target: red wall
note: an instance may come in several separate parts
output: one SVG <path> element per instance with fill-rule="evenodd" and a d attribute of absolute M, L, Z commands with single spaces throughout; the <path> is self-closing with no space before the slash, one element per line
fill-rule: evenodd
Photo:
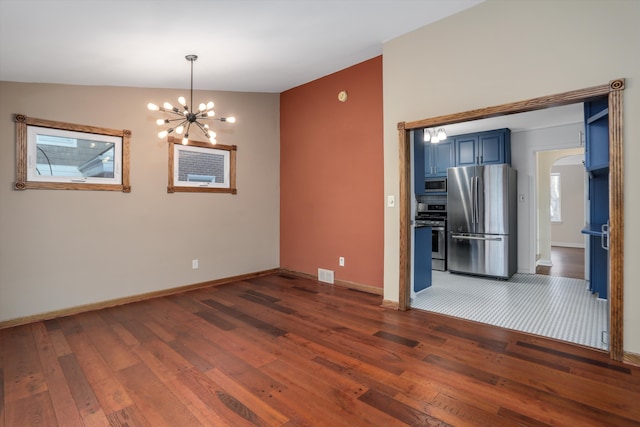
<path fill-rule="evenodd" d="M 382 57 L 380 56 L 282 93 L 280 98 L 281 170 L 280 268 L 316 275 L 318 267 L 335 271 L 335 279 L 379 288 L 383 288 L 383 222 L 384 206 L 383 183 L 383 128 Z M 349 94 L 346 102 L 339 102 L 337 94 L 344 89 Z M 345 257 L 345 266 L 340 268 L 338 261 L 340 256 Z"/>

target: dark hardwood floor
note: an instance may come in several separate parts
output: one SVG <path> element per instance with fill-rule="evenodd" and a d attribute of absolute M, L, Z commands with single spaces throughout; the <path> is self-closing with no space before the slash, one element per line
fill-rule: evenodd
<path fill-rule="evenodd" d="M 536 274 L 580 279 L 585 280 L 584 270 L 585 266 L 584 261 L 584 248 L 573 248 L 556 246 L 552 246 L 551 251 L 551 258 L 552 266 L 536 266 Z"/>
<path fill-rule="evenodd" d="M 224 426 L 624 426 L 640 425 L 640 368 L 611 361 L 605 353 L 560 342 L 416 310 L 404 312 L 381 308 L 381 297 L 282 275 L 273 275 L 77 315 L 0 330 L 0 426 Z"/>

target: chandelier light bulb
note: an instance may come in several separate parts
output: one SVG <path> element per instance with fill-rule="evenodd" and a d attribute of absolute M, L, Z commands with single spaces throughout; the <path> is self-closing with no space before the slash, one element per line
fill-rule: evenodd
<path fill-rule="evenodd" d="M 178 101 L 184 108 L 186 105 L 186 99 L 183 97 L 181 95 L 178 99 Z"/>
<path fill-rule="evenodd" d="M 437 136 L 438 140 L 443 140 L 447 138 L 444 128 L 439 128 L 437 132 Z"/>
<path fill-rule="evenodd" d="M 208 134 L 210 138 L 211 139 L 215 139 L 217 135 L 216 134 L 214 131 L 210 130 L 208 133 Z"/>
<path fill-rule="evenodd" d="M 182 140 L 182 145 L 187 145 L 188 143 L 188 138 L 185 134 L 185 138 L 184 136 Z"/>
<path fill-rule="evenodd" d="M 173 110 L 173 106 L 169 102 L 165 102 L 163 105 L 164 108 L 169 110 Z"/>
<path fill-rule="evenodd" d="M 205 111 L 206 109 L 206 105 L 204 103 L 200 103 L 198 109 L 199 107 L 199 111 Z"/>
<path fill-rule="evenodd" d="M 210 110 L 207 112 L 207 116 L 209 117 L 213 117 L 215 114 L 214 110 Z"/>
<path fill-rule="evenodd" d="M 164 138 L 168 135 L 168 131 L 166 130 L 164 130 L 160 132 L 159 131 L 158 136 L 160 138 Z"/>
<path fill-rule="evenodd" d="M 234 123 L 236 122 L 236 118 L 232 116 L 233 117 L 230 117 L 226 118 L 226 121 L 230 123 Z"/>
<path fill-rule="evenodd" d="M 157 120 L 156 121 L 157 125 L 162 125 L 170 122 L 166 119 L 159 119 Z"/>
<path fill-rule="evenodd" d="M 147 107 L 148 107 L 149 110 L 154 111 L 159 111 L 159 107 L 155 104 L 151 103 L 149 103 Z"/>
<path fill-rule="evenodd" d="M 184 126 L 183 125 L 179 125 L 181 126 L 178 126 L 175 130 L 177 134 L 182 134 L 184 130 Z"/>
<path fill-rule="evenodd" d="M 213 101 L 209 101 L 207 105 L 207 109 L 211 109 L 215 106 L 214 105 Z"/>

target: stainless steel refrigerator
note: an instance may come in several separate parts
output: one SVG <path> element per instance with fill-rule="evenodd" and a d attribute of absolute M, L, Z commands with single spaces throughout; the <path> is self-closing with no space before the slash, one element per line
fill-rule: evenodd
<path fill-rule="evenodd" d="M 448 268 L 450 272 L 464 273 L 508 279 L 517 271 L 517 204 L 516 171 L 506 164 L 457 167 L 448 168 L 447 218 L 448 238 Z"/>

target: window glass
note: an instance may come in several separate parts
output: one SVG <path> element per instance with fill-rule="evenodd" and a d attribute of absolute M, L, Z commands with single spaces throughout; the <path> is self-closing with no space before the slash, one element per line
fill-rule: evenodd
<path fill-rule="evenodd" d="M 121 158 L 122 138 L 104 135 L 95 135 L 77 132 L 29 126 L 28 131 L 28 180 L 33 181 L 58 182 L 84 182 L 121 183 L 120 162 L 116 160 Z"/>
<path fill-rule="evenodd" d="M 550 217 L 552 222 L 561 222 L 561 177 L 559 173 L 551 173 L 550 178 Z"/>
<path fill-rule="evenodd" d="M 174 145 L 175 157 L 179 160 L 175 169 L 174 184 L 184 186 L 191 186 L 229 188 L 229 163 L 230 157 L 228 151 L 185 146 Z"/>

